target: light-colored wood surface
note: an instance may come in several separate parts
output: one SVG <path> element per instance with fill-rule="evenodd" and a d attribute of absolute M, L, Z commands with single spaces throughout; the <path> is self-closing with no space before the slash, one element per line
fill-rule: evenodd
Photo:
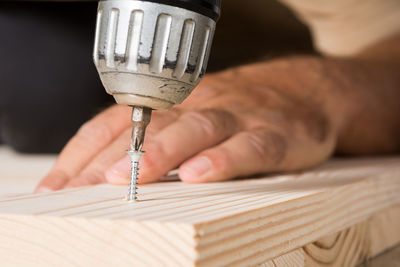
<path fill-rule="evenodd" d="M 334 160 L 316 169 L 299 174 L 284 175 L 222 183 L 192 185 L 175 182 L 160 183 L 141 186 L 139 190 L 140 202 L 128 204 L 123 199 L 127 188 L 107 185 L 74 189 L 38 195 L 29 195 L 0 200 L 0 257 L 6 266 L 16 265 L 31 266 L 159 266 L 163 265 L 174 266 L 246 266 L 260 264 L 277 259 L 284 261 L 296 260 L 286 255 L 304 247 L 306 257 L 334 239 L 328 236 L 343 231 L 349 231 L 345 236 L 366 237 L 365 225 L 374 215 L 400 203 L 400 158 L 385 158 L 381 159 L 347 160 Z M 394 225 L 399 225 L 398 212 L 393 211 L 393 215 L 384 215 L 393 219 L 389 226 L 385 226 L 386 219 L 375 219 L 382 230 L 399 231 Z M 373 251 L 385 249 L 388 245 L 399 241 L 396 237 L 390 240 L 393 235 L 387 233 L 383 243 L 367 247 Z"/>
<path fill-rule="evenodd" d="M 313 267 L 324 266 L 354 266 L 366 261 L 388 249 L 400 242 L 400 205 L 395 205 L 373 215 L 369 218 L 344 230 L 334 234 L 329 235 L 315 242 L 305 245 L 303 248 L 305 260 L 305 266 Z"/>
<path fill-rule="evenodd" d="M 11 149 L 4 146 L 0 146 L 0 199 L 6 197 L 12 196 L 32 193 L 37 184 L 46 174 L 50 169 L 56 159 L 56 155 L 19 154 L 11 150 Z"/>
<path fill-rule="evenodd" d="M 332 267 L 355 266 L 361 263 L 366 263 L 371 265 L 371 258 L 388 249 L 392 248 L 395 244 L 400 242 L 400 233 L 399 229 L 400 215 L 400 205 L 395 205 L 377 213 L 364 221 L 354 225 L 344 230 L 323 237 L 298 249 L 272 259 L 261 265 L 267 267 L 324 267 L 328 266 Z M 379 262 L 384 263 L 386 262 L 391 264 L 372 265 L 375 266 L 400 266 L 400 261 L 396 261 L 393 255 L 389 258 L 389 262 L 380 259 Z"/>
<path fill-rule="evenodd" d="M 305 259 L 304 250 L 301 248 L 295 250 L 277 257 L 259 265 L 261 267 L 296 267 L 296 266 L 300 267 L 304 266 L 305 262 Z"/>
<path fill-rule="evenodd" d="M 399 243 L 400 237 L 400 207 L 396 206 L 388 210 L 384 213 L 378 214 L 375 216 L 373 216 L 369 223 L 368 232 L 368 237 L 375 242 L 371 242 L 370 247 L 369 255 L 376 255 L 380 253 L 388 248 L 392 247 Z M 400 194 L 400 191 L 397 192 Z M 400 264 L 400 260 L 398 263 Z"/>
<path fill-rule="evenodd" d="M 368 261 L 365 262 L 358 266 L 359 267 L 400 267 L 400 245 L 390 249 Z"/>

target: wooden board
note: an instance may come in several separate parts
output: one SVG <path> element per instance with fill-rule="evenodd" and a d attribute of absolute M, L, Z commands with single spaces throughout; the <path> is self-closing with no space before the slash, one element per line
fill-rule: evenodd
<path fill-rule="evenodd" d="M 43 155 L 41 154 L 21 154 L 11 150 L 12 149 L 0 145 L 0 198 L 32 193 L 38 183 L 48 172 L 50 170 L 56 159 L 56 155 L 52 154 Z"/>
<path fill-rule="evenodd" d="M 350 266 L 355 266 L 370 259 L 400 242 L 400 233 L 399 229 L 400 215 L 400 205 L 395 205 L 377 213 L 364 221 L 350 227 L 337 233 L 328 235 L 293 251 L 270 260 L 260 265 L 267 267 L 290 267 L 297 266 L 301 267 L 306 266 L 310 267 L 333 266 L 337 267 Z M 376 265 L 379 266 L 398 266 L 400 261 L 396 261 L 395 264 L 387 265 Z"/>
<path fill-rule="evenodd" d="M 357 236 L 361 238 L 384 237 L 359 249 L 364 257 L 369 257 L 399 242 L 399 209 L 394 208 L 400 203 L 400 158 L 383 158 L 381 159 L 334 160 L 316 169 L 302 173 L 283 175 L 221 183 L 191 185 L 178 182 L 167 182 L 141 186 L 139 190 L 140 202 L 131 204 L 123 201 L 127 188 L 107 185 L 72 189 L 57 192 L 23 196 L 0 200 L 0 256 L 3 266 L 182 266 L 244 266 L 282 262 L 303 262 L 298 258 L 304 250 L 305 263 L 311 263 L 320 250 L 344 231 L 354 231 L 343 236 Z M 368 232 L 372 219 L 382 232 Z M 344 261 L 354 264 L 360 260 Z M 358 238 L 350 238 L 350 243 Z M 337 233 L 334 238 L 328 236 Z"/>
<path fill-rule="evenodd" d="M 367 260 L 392 247 L 400 242 L 400 205 L 395 205 L 377 213 L 368 219 L 337 233 L 329 235 L 315 242 L 308 244 L 303 247 L 305 262 L 304 266 L 314 267 L 315 266 L 355 266 Z"/>

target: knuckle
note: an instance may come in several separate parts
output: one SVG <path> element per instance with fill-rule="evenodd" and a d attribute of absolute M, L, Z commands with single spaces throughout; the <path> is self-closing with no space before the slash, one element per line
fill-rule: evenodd
<path fill-rule="evenodd" d="M 181 119 L 190 121 L 190 123 L 194 123 L 198 126 L 202 128 L 200 129 L 207 135 L 213 135 L 215 132 L 217 127 L 215 121 L 205 112 L 195 111 L 191 111 L 181 116 Z"/>
<path fill-rule="evenodd" d="M 174 106 L 174 107 L 167 111 L 166 110 L 166 115 L 167 113 L 169 117 L 170 116 L 176 119 L 179 118 L 179 117 L 182 113 L 182 109 L 180 107 Z"/>
<path fill-rule="evenodd" d="M 182 119 L 191 121 L 191 123 L 196 123 L 206 135 L 212 135 L 229 132 L 236 128 L 236 121 L 234 116 L 230 112 L 220 109 L 203 109 L 203 110 L 187 112 L 181 116 Z"/>
<path fill-rule="evenodd" d="M 162 144 L 163 143 L 157 142 L 152 142 L 152 143 L 148 145 L 146 149 L 147 153 L 143 156 L 141 160 L 142 160 L 143 164 L 147 170 L 150 170 L 155 173 L 158 173 L 162 171 L 162 165 L 159 163 L 165 161 L 168 157 Z"/>
<path fill-rule="evenodd" d="M 76 185 L 93 184 L 98 184 L 106 181 L 103 171 L 99 170 L 92 170 L 90 171 L 84 172 L 77 178 L 71 181 L 76 183 Z"/>
<path fill-rule="evenodd" d="M 287 152 L 287 141 L 282 135 L 272 131 L 268 130 L 258 130 L 260 131 L 248 132 L 244 133 L 246 136 L 248 143 L 251 148 L 261 160 L 263 162 L 271 162 L 275 164 L 279 164 L 285 157 Z"/>
<path fill-rule="evenodd" d="M 111 141 L 112 139 L 112 134 L 110 130 L 104 124 L 98 123 L 94 123 L 90 121 L 82 125 L 76 134 L 76 138 L 83 142 L 84 143 L 92 144 L 101 142 L 102 143 L 107 143 Z"/>
<path fill-rule="evenodd" d="M 306 114 L 308 118 L 305 122 L 305 126 L 308 133 L 311 138 L 315 140 L 319 143 L 324 143 L 328 138 L 332 128 L 331 124 L 326 115 L 325 113 L 321 111 L 317 112 L 313 111 Z"/>
<path fill-rule="evenodd" d="M 156 160 L 150 156 L 148 155 L 150 154 L 145 154 L 142 158 L 141 160 L 143 164 L 147 169 L 154 170 L 158 168 L 158 165 Z"/>
<path fill-rule="evenodd" d="M 171 117 L 175 119 L 179 118 L 179 117 L 182 113 L 182 109 L 176 106 L 175 106 L 168 110 L 153 110 L 152 114 L 152 118 L 155 117 L 163 118 L 167 117 Z"/>

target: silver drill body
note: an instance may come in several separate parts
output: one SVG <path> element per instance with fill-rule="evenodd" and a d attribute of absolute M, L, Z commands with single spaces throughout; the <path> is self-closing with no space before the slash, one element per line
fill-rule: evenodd
<path fill-rule="evenodd" d="M 146 128 L 150 121 L 151 109 L 168 109 L 184 100 L 198 84 L 204 75 L 208 60 L 216 22 L 219 15 L 220 0 L 177 0 L 173 1 L 161 0 L 99 0 L 93 58 L 101 80 L 107 92 L 113 96 L 118 104 L 124 104 L 132 107 L 132 121 L 133 125 L 131 145 L 128 152 L 132 162 L 131 183 L 128 196 L 131 201 L 136 199 L 136 186 L 139 160 L 142 153 L 141 149 L 143 145 Z"/>

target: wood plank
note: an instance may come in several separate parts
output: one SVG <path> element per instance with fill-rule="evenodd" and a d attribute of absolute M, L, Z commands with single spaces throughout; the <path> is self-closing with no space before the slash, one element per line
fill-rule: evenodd
<path fill-rule="evenodd" d="M 29 194 L 33 192 L 38 183 L 48 172 L 56 160 L 56 155 L 22 154 L 18 153 L 5 146 L 0 145 L 0 178 L 1 176 L 0 185 L 0 198 L 11 197 L 16 195 Z"/>
<path fill-rule="evenodd" d="M 369 257 L 375 256 L 389 248 L 393 247 L 400 242 L 400 206 L 395 206 L 390 209 L 386 210 L 386 212 L 382 212 L 377 214 L 373 216 L 369 223 L 368 232 L 371 241 L 372 239 L 371 246 L 369 252 Z"/>
<path fill-rule="evenodd" d="M 309 244 L 303 247 L 305 262 L 305 266 L 313 267 L 326 266 L 355 266 L 400 243 L 400 205 L 395 205 L 377 213 L 361 223 L 356 224 L 343 231 L 328 236 L 315 242 Z"/>
<path fill-rule="evenodd" d="M 302 248 L 300 248 L 280 256 L 275 257 L 275 258 L 268 261 L 259 265 L 261 267 L 301 267 L 305 266 L 305 254 Z"/>
<path fill-rule="evenodd" d="M 400 267 L 400 245 L 398 245 L 394 247 L 389 249 L 375 257 L 357 266 L 358 267 Z"/>
<path fill-rule="evenodd" d="M 262 264 L 259 266 L 272 267 L 329 267 L 356 266 L 361 263 L 366 262 L 373 257 L 400 243 L 400 231 L 398 230 L 400 219 L 400 205 L 395 205 L 377 213 L 366 220 L 350 227 L 337 233 L 328 235 L 303 247 L 277 257 Z"/>
<path fill-rule="evenodd" d="M 400 158 L 382 158 L 378 159 L 335 160 L 307 172 L 220 183 L 193 185 L 176 182 L 159 183 L 141 186 L 139 190 L 140 202 L 129 204 L 123 200 L 127 188 L 107 185 L 73 189 L 37 195 L 25 195 L 0 201 L 0 257 L 6 266 L 20 264 L 26 266 L 52 265 L 65 266 L 126 266 L 130 265 L 169 266 L 247 266 L 265 263 L 281 255 L 281 263 L 292 259 L 284 255 L 328 235 L 339 232 L 367 220 L 374 214 L 400 203 Z M 386 232 L 384 241 L 371 247 L 371 251 L 378 251 L 398 240 Z M 359 226 L 353 234 L 363 236 L 365 228 Z M 397 212 L 393 212 L 392 221 L 399 224 Z M 314 244 L 325 244 L 330 238 L 324 240 Z M 386 219 L 375 219 L 379 222 L 383 225 Z M 400 231 L 392 225 L 391 231 Z"/>

